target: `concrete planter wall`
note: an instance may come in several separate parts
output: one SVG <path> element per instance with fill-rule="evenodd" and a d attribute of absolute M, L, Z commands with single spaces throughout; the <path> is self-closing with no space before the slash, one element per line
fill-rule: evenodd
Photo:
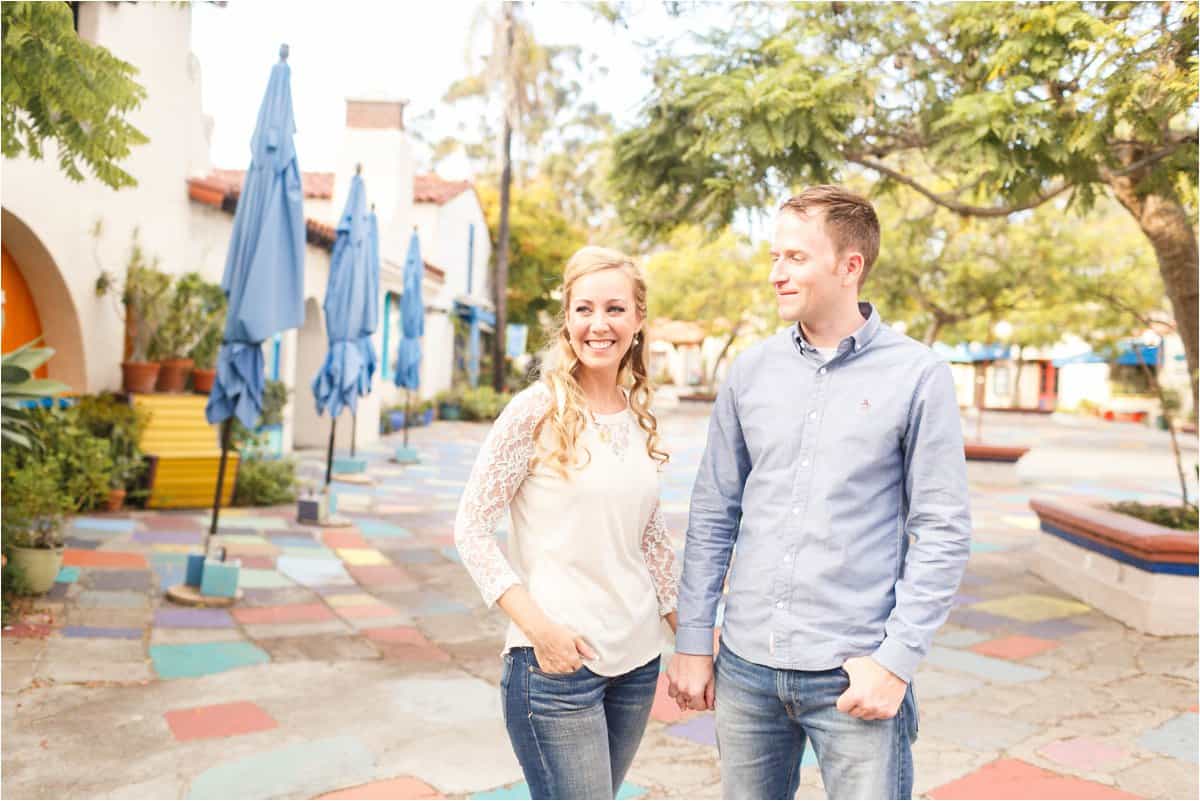
<path fill-rule="evenodd" d="M 1195 635 L 1200 628 L 1200 611 L 1196 606 L 1198 533 L 1166 528 L 1106 509 L 1092 499 L 1033 499 L 1030 505 L 1040 519 L 1042 534 L 1037 543 L 1032 568 L 1043 579 L 1132 628 L 1158 636 Z"/>

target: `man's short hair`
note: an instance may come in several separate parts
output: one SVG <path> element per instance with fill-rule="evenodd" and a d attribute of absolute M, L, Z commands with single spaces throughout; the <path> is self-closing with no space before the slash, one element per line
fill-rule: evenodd
<path fill-rule="evenodd" d="M 880 225 L 874 209 L 867 199 L 842 187 L 831 185 L 811 186 L 782 204 L 780 211 L 789 211 L 804 215 L 819 213 L 823 215 L 823 225 L 839 256 L 849 250 L 855 250 L 862 254 L 863 264 L 859 283 L 861 287 L 878 255 L 880 246 Z"/>

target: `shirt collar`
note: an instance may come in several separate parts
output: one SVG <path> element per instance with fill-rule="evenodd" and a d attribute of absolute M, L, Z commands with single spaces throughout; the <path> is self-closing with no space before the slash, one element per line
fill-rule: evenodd
<path fill-rule="evenodd" d="M 842 345 L 849 342 L 851 349 L 855 352 L 861 351 L 868 345 L 878 332 L 881 325 L 881 319 L 875 307 L 870 302 L 861 302 L 857 305 L 864 320 L 863 324 L 838 345 L 838 350 L 842 351 Z M 800 324 L 796 323 L 791 329 L 793 341 L 802 352 L 815 352 L 816 348 L 806 340 L 801 330 Z"/>

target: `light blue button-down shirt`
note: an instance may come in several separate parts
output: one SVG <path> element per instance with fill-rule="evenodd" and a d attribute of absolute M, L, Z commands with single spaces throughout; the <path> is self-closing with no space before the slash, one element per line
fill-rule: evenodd
<path fill-rule="evenodd" d="M 716 400 L 704 453 L 692 495 L 679 598 L 678 652 L 711 655 L 718 604 L 729 571 L 722 638 L 741 657 L 769 667 L 813 671 L 833 669 L 855 656 L 869 656 L 908 682 L 947 616 L 968 559 L 971 522 L 960 419 L 950 368 L 927 347 L 884 326 L 872 305 L 859 304 L 866 323 L 839 344 L 837 355 L 826 363 L 794 326 L 753 347 L 738 358 Z"/>

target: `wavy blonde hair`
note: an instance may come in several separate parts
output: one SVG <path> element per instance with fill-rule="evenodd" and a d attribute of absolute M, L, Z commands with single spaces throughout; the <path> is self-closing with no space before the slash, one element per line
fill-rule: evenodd
<path fill-rule="evenodd" d="M 562 304 L 548 338 L 549 344 L 543 352 L 541 378 L 551 392 L 555 402 L 535 428 L 534 436 L 539 445 L 539 453 L 534 462 L 547 461 L 565 478 L 569 469 L 577 464 L 579 446 L 578 440 L 586 425 L 588 415 L 585 398 L 577 377 L 582 365 L 570 341 L 567 319 L 573 285 L 582 277 L 605 270 L 619 270 L 629 278 L 633 286 L 634 304 L 644 322 L 647 313 L 646 284 L 642 271 L 629 257 L 616 250 L 594 246 L 584 246 L 566 262 L 561 290 Z M 647 341 L 643 332 L 634 337 L 634 343 L 622 357 L 617 378 L 617 385 L 628 390 L 630 407 L 639 425 L 647 435 L 647 454 L 661 466 L 669 460 L 669 455 L 660 448 L 656 417 L 650 410 L 653 393 L 646 362 Z M 550 431 L 550 445 L 542 445 L 541 433 Z M 587 459 L 580 466 L 586 465 L 591 456 L 587 453 Z"/>

